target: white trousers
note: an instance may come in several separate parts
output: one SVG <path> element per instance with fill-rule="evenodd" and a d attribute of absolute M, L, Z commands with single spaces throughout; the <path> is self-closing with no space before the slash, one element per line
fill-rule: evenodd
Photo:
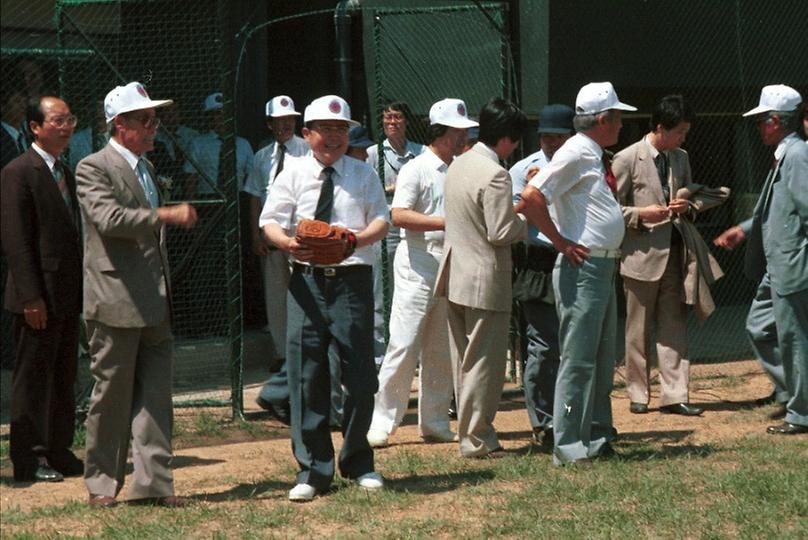
<path fill-rule="evenodd" d="M 433 298 L 433 290 L 442 254 L 411 246 L 403 240 L 396 251 L 394 267 L 396 285 L 391 309 L 390 336 L 386 354 L 379 373 L 379 390 L 375 397 L 374 413 L 370 429 L 382 431 L 392 434 L 401 422 L 407 409 L 410 390 L 416 367 L 420 364 L 418 412 L 420 433 L 423 437 L 449 431 L 448 410 L 453 392 L 453 382 L 448 340 L 447 307 L 446 300 Z"/>
<path fill-rule="evenodd" d="M 269 252 L 265 257 L 260 257 L 268 328 L 270 332 L 274 347 L 274 355 L 272 359 L 285 358 L 286 351 L 287 308 L 286 303 L 290 274 L 290 268 L 288 258 L 285 252 L 279 249 Z"/>

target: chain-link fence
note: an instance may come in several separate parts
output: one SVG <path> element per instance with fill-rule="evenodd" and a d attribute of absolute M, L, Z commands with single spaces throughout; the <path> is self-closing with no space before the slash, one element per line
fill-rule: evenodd
<path fill-rule="evenodd" d="M 250 153 L 267 143 L 262 104 L 274 94 L 292 95 L 300 111 L 311 99 L 327 93 L 342 93 L 351 103 L 355 117 L 367 125 L 378 143 L 382 141 L 381 109 L 385 100 L 406 100 L 414 114 L 409 136 L 424 143 L 429 106 L 443 97 L 464 98 L 473 117 L 489 97 L 499 95 L 519 101 L 533 122 L 545 102 L 573 103 L 578 88 L 588 81 L 611 80 L 622 100 L 640 107 L 639 113 L 626 116 L 618 150 L 643 136 L 653 102 L 669 92 L 684 93 L 699 114 L 686 144 L 697 181 L 734 189 L 729 203 L 700 217 L 698 226 L 707 241 L 750 213 L 768 162 L 768 152 L 740 113 L 756 104 L 760 87 L 775 81 L 793 85 L 805 95 L 808 85 L 808 66 L 801 51 L 802 21 L 808 20 L 808 2 L 788 0 L 773 5 L 747 0 L 683 3 L 670 0 L 609 2 L 544 0 L 413 2 L 373 0 L 340 4 L 353 22 L 339 56 L 334 18 L 337 1 L 285 2 L 227 2 L 220 0 L 2 0 L 3 120 L 22 125 L 12 101 L 45 92 L 63 95 L 80 119 L 68 155 L 71 164 L 107 143 L 99 103 L 111 87 L 136 79 L 146 84 L 153 98 L 174 98 L 176 105 L 160 112 L 163 124 L 153 158 L 160 175 L 171 178 L 170 201 L 192 201 L 200 212 L 200 226 L 190 231 L 170 230 L 169 245 L 173 289 L 174 331 L 177 337 L 176 388 L 230 386 L 234 408 L 240 412 L 244 326 L 258 328 L 265 322 L 256 260 L 247 255 L 239 225 L 239 193 Z M 743 358 L 751 355 L 742 326 L 755 285 L 741 275 L 742 251 L 714 252 L 727 275 L 712 289 L 719 308 L 708 322 L 691 326 L 691 355 L 694 360 Z M 223 92 L 221 112 L 206 111 L 206 99 L 217 90 Z M 520 150 L 527 155 L 538 145 L 533 132 Z"/>

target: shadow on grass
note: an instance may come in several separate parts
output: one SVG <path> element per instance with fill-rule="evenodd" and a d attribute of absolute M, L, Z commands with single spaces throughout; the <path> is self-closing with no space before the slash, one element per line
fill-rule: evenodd
<path fill-rule="evenodd" d="M 187 497 L 189 500 L 208 502 L 226 502 L 234 500 L 240 500 L 255 499 L 259 494 L 264 498 L 270 498 L 281 497 L 286 498 L 288 490 L 295 486 L 292 482 L 270 481 L 262 481 L 264 482 L 246 483 L 239 484 L 228 490 L 216 493 L 208 493 L 192 495 Z"/>
<path fill-rule="evenodd" d="M 640 442 L 648 443 L 655 442 L 678 442 L 683 440 L 694 433 L 695 430 L 668 430 L 666 431 L 653 431 L 631 432 L 621 432 L 616 440 L 620 442 L 631 442 L 635 443 Z"/>
<path fill-rule="evenodd" d="M 738 401 L 731 401 L 725 400 L 717 402 L 710 402 L 698 403 L 698 406 L 704 408 L 705 411 L 711 411 L 715 412 L 720 411 L 730 411 L 749 410 L 762 407 L 756 403 L 757 399 L 748 399 L 750 400 Z"/>
<path fill-rule="evenodd" d="M 651 448 L 645 447 L 632 449 L 631 447 L 619 447 L 619 455 L 621 461 L 641 461 L 660 460 L 680 458 L 707 458 L 720 449 L 710 444 L 704 445 L 666 445 L 664 444 L 660 447 Z"/>
<path fill-rule="evenodd" d="M 441 474 L 413 475 L 396 479 L 389 479 L 385 480 L 385 486 L 392 491 L 422 494 L 431 494 L 449 492 L 465 487 L 476 485 L 493 480 L 496 476 L 492 469 L 480 469 L 479 470 L 445 473 Z"/>

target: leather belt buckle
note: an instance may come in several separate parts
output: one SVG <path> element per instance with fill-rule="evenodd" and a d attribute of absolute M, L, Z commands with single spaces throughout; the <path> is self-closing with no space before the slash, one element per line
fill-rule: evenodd
<path fill-rule="evenodd" d="M 323 275 L 327 277 L 333 277 L 337 275 L 337 269 L 334 267 L 327 267 L 323 268 Z"/>

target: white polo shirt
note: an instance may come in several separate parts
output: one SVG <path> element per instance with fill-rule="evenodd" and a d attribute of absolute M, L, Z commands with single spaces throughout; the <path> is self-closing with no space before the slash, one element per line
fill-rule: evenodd
<path fill-rule="evenodd" d="M 409 209 L 427 216 L 444 216 L 444 186 L 448 165 L 427 146 L 425 151 L 403 166 L 398 176 L 396 191 L 391 205 L 391 209 L 400 208 Z M 442 250 L 444 238 L 444 231 L 417 231 L 401 228 L 400 236 L 410 244 L 424 249 L 428 247 Z"/>
<path fill-rule="evenodd" d="M 289 235 L 293 235 L 300 220 L 314 218 L 315 213 L 325 175 L 323 173 L 324 166 L 311 153 L 301 157 L 287 157 L 283 170 L 269 187 L 267 199 L 259 219 L 259 227 L 273 223 L 278 225 Z M 345 227 L 354 232 L 362 231 L 374 220 L 379 219 L 389 223 L 389 213 L 381 184 L 375 171 L 364 162 L 342 156 L 333 166 L 334 200 L 330 223 Z M 361 264 L 372 265 L 376 258 L 373 244 L 358 249 L 348 258 L 341 262 L 340 266 Z"/>
<path fill-rule="evenodd" d="M 279 143 L 276 141 L 257 151 L 253 159 L 253 165 L 244 186 L 243 191 L 261 199 L 262 206 L 266 200 L 268 187 L 274 181 L 280 152 Z M 286 160 L 290 157 L 300 157 L 309 152 L 310 148 L 304 139 L 295 135 L 285 143 L 286 149 L 286 155 L 284 159 L 284 169 L 286 166 Z"/>
<path fill-rule="evenodd" d="M 561 235 L 571 241 L 592 249 L 620 249 L 625 230 L 621 208 L 605 181 L 605 169 L 602 162 L 602 149 L 594 140 L 580 132 L 566 141 L 554 155 L 552 161 L 539 172 L 528 184 L 540 190 L 554 210 L 556 224 Z"/>

